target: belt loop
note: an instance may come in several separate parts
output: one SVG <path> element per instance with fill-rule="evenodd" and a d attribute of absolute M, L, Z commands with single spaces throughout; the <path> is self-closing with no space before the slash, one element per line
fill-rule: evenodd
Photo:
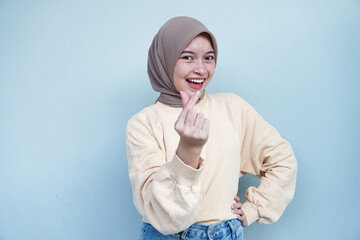
<path fill-rule="evenodd" d="M 212 239 L 212 237 L 210 233 L 210 229 L 212 229 L 212 227 L 211 226 L 207 226 L 206 231 L 206 232 L 208 239 Z"/>
<path fill-rule="evenodd" d="M 188 231 L 190 229 L 188 228 L 184 230 L 181 235 L 181 239 L 185 239 Z"/>
<path fill-rule="evenodd" d="M 228 220 L 227 223 L 229 226 L 231 230 L 232 234 L 232 239 L 236 240 L 236 230 L 232 223 L 231 224 L 231 220 Z"/>

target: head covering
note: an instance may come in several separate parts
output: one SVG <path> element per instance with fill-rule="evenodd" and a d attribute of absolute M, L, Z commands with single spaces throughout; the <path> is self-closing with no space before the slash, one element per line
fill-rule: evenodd
<path fill-rule="evenodd" d="M 152 87 L 156 91 L 161 93 L 157 101 L 169 106 L 176 107 L 181 107 L 182 103 L 180 94 L 176 89 L 173 82 L 174 69 L 177 61 L 182 51 L 189 43 L 193 39 L 198 35 L 202 33 L 207 33 L 211 37 L 212 43 L 215 53 L 215 61 L 217 58 L 217 45 L 216 40 L 212 33 L 198 20 L 188 17 L 176 17 L 167 21 L 159 30 L 153 40 L 148 53 L 148 73 Z"/>

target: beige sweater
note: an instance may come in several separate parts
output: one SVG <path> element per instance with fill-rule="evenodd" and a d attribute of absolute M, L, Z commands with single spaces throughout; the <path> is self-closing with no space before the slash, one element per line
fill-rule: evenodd
<path fill-rule="evenodd" d="M 194 223 L 211 224 L 237 217 L 231 212 L 231 205 L 238 190 L 238 178 L 247 173 L 260 177 L 260 185 L 256 187 L 250 187 L 246 193 L 246 201 L 243 206 L 248 222 L 270 223 L 275 221 L 279 218 L 294 195 L 297 167 L 297 163 L 292 150 L 288 142 L 280 137 L 279 133 L 260 116 L 249 104 L 239 97 L 233 94 L 207 94 L 194 108 L 205 115 L 210 121 L 210 127 L 209 138 L 202 151 L 201 157 L 204 161 L 200 169 L 195 169 L 183 163 L 176 154 L 179 139 L 179 135 L 174 129 L 174 124 L 183 109 L 170 107 L 158 102 L 138 113 L 129 120 L 127 127 L 127 148 L 129 175 L 133 193 L 133 197 L 136 208 L 143 217 L 143 221 L 151 224 L 160 232 L 164 234 L 172 234 L 182 231 Z"/>

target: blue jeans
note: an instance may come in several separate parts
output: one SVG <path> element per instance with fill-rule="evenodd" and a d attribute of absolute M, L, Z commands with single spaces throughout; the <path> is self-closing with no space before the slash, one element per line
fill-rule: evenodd
<path fill-rule="evenodd" d="M 236 219 L 226 221 L 211 225 L 194 224 L 185 230 L 179 233 L 170 235 L 164 235 L 159 232 L 150 224 L 144 222 L 142 227 L 142 231 L 141 240 L 181 240 L 179 239 L 188 240 L 208 240 L 212 239 L 221 240 L 243 240 L 243 229 L 240 221 Z"/>

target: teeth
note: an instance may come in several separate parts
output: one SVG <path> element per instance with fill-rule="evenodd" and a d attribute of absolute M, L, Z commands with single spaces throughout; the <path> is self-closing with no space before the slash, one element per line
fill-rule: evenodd
<path fill-rule="evenodd" d="M 200 84 L 200 83 L 204 82 L 204 79 L 188 79 L 188 81 Z"/>

